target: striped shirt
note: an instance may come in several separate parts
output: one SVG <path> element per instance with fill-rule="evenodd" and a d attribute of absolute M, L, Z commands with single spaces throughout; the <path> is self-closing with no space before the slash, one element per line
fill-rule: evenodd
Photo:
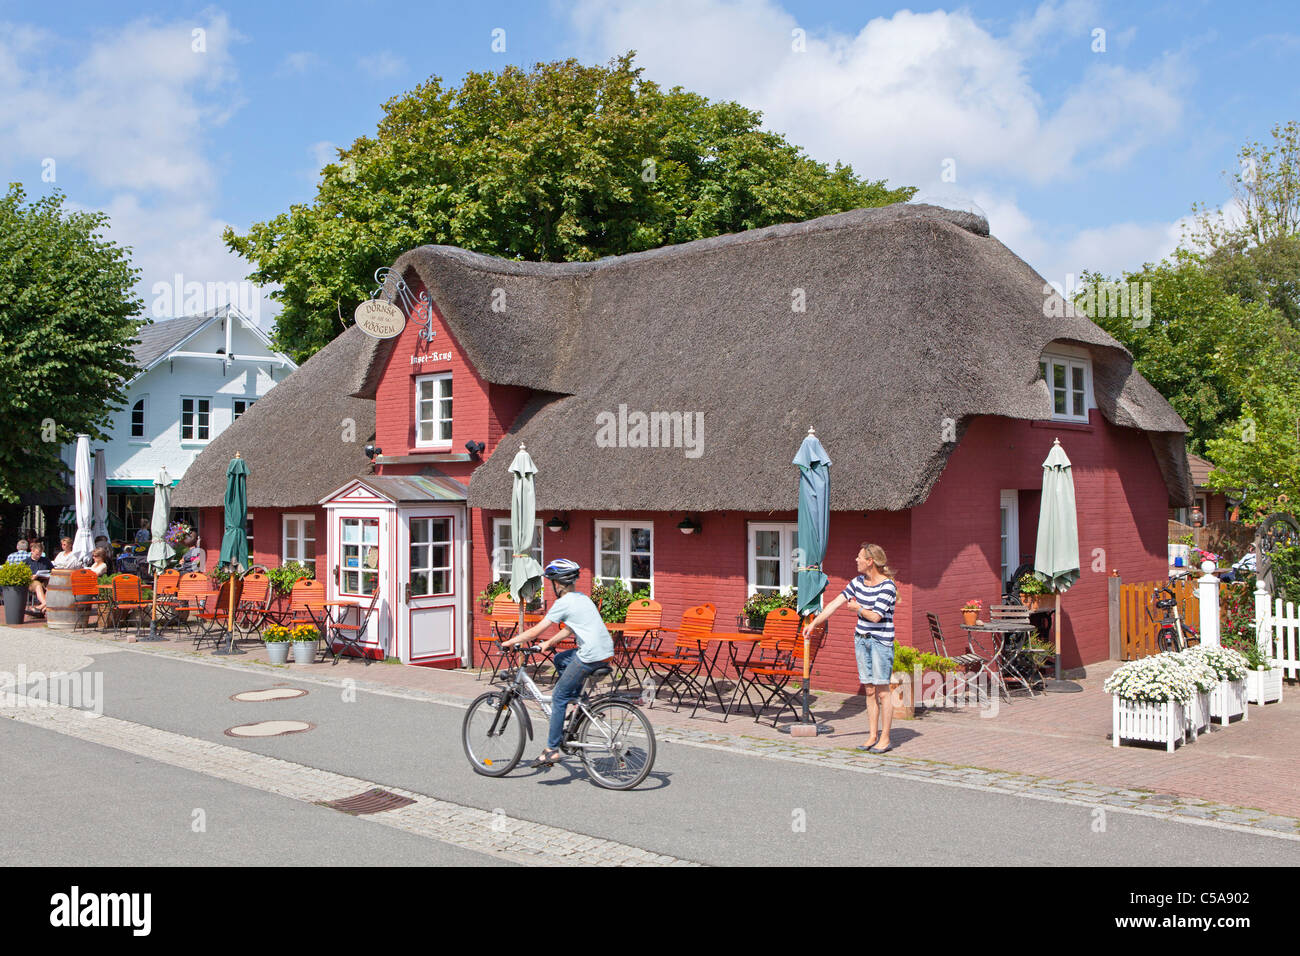
<path fill-rule="evenodd" d="M 842 596 L 858 605 L 859 609 L 874 611 L 882 616 L 881 620 L 876 622 L 870 621 L 859 615 L 855 631 L 855 637 L 873 637 L 883 641 L 892 642 L 895 636 L 894 625 L 894 611 L 897 598 L 897 591 L 894 582 L 887 578 L 873 586 L 867 584 L 862 574 L 853 579 L 843 591 Z"/>

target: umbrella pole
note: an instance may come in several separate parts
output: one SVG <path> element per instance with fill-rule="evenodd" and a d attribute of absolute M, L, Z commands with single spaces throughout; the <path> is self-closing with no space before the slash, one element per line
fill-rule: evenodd
<path fill-rule="evenodd" d="M 1055 680 L 1061 681 L 1061 634 L 1060 629 L 1061 625 L 1060 616 L 1061 615 L 1060 606 L 1061 600 L 1059 591 L 1056 591 L 1055 598 L 1054 629 L 1055 637 Z"/>
<path fill-rule="evenodd" d="M 149 640 L 153 640 L 157 639 L 156 626 L 157 586 L 157 570 L 155 567 L 153 577 L 151 601 L 151 614 L 149 636 Z"/>

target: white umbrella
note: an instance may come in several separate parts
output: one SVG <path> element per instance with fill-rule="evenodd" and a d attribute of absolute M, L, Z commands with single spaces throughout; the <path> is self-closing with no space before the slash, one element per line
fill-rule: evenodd
<path fill-rule="evenodd" d="M 169 520 L 171 479 L 163 466 L 154 481 L 154 502 L 151 525 L 152 542 L 147 553 L 148 564 L 153 572 L 153 582 L 151 608 L 150 640 L 156 639 L 157 601 L 157 578 L 159 573 L 164 570 L 172 550 L 167 544 L 165 540 Z"/>
<path fill-rule="evenodd" d="M 107 520 L 108 516 L 107 493 L 107 483 L 105 453 L 103 449 L 97 449 L 94 454 L 93 500 L 92 511 L 92 533 L 95 538 L 103 537 L 108 538 Z"/>
<path fill-rule="evenodd" d="M 74 485 L 76 528 L 73 546 L 73 553 L 80 566 L 88 563 L 94 549 L 92 527 L 93 514 L 92 465 L 88 434 L 79 434 L 77 440 L 74 471 Z"/>
<path fill-rule="evenodd" d="M 1066 688 L 1067 682 L 1061 681 L 1061 593 L 1069 589 L 1080 577 L 1077 518 L 1071 463 L 1057 439 L 1043 464 L 1044 470 L 1034 568 L 1036 576 L 1045 582 L 1054 595 L 1055 662 L 1056 678 L 1051 689 L 1074 689 L 1077 685 Z"/>

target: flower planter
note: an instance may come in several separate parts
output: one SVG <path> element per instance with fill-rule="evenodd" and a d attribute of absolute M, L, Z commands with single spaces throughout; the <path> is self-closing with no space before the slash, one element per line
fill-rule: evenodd
<path fill-rule="evenodd" d="M 1040 594 L 1021 594 L 1020 597 L 1024 606 L 1032 613 L 1038 610 L 1041 598 Z"/>
<path fill-rule="evenodd" d="M 290 643 L 286 641 L 276 641 L 274 642 L 263 642 L 267 651 L 269 663 L 276 664 L 286 664 L 290 649 Z"/>
<path fill-rule="evenodd" d="M 1260 705 L 1272 702 L 1281 702 L 1283 687 L 1283 668 L 1275 668 L 1268 670 L 1249 670 L 1246 679 L 1246 696 L 1249 703 Z"/>
<path fill-rule="evenodd" d="M 915 701 L 914 697 L 912 675 L 908 674 L 892 673 L 890 680 L 890 688 L 894 718 L 911 719 L 915 717 Z"/>
<path fill-rule="evenodd" d="M 963 620 L 965 626 L 972 627 L 977 624 L 978 610 L 962 610 Z"/>
<path fill-rule="evenodd" d="M 318 652 L 318 640 L 300 641 L 291 641 L 294 662 L 296 664 L 309 664 L 314 663 Z"/>
<path fill-rule="evenodd" d="M 1198 691 L 1193 694 L 1187 710 L 1187 734 L 1191 740 L 1196 740 L 1199 734 L 1209 730 L 1210 716 L 1209 691 Z"/>
<path fill-rule="evenodd" d="M 1210 693 L 1210 716 L 1219 720 L 1221 724 L 1226 724 L 1233 718 L 1239 716 L 1248 721 L 1246 687 L 1245 679 L 1233 681 L 1222 680 Z"/>
<path fill-rule="evenodd" d="M 6 585 L 3 589 L 5 616 L 5 623 L 11 626 L 20 625 L 24 622 L 28 588 L 24 586 Z"/>
<path fill-rule="evenodd" d="M 1168 752 L 1174 752 L 1178 743 L 1184 740 L 1187 723 L 1187 710 L 1181 702 L 1173 701 L 1156 703 L 1113 696 L 1113 720 L 1112 739 L 1114 747 L 1119 747 L 1122 741 L 1156 742 L 1164 744 Z"/>

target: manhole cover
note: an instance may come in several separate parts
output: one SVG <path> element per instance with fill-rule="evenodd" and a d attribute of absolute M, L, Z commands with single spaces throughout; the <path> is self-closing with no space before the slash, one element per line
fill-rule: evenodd
<path fill-rule="evenodd" d="M 303 689 L 287 687 L 276 687 L 267 689 L 242 692 L 230 696 L 231 700 L 243 702 L 254 702 L 289 699 L 307 695 L 308 691 Z"/>
<path fill-rule="evenodd" d="M 224 732 L 227 736 L 246 738 L 259 737 L 269 737 L 306 731 L 313 728 L 313 724 L 304 721 L 282 720 L 271 720 L 233 727 Z"/>
<path fill-rule="evenodd" d="M 330 801 L 322 801 L 320 805 L 354 815 L 365 815 L 403 807 L 415 803 L 412 799 L 378 788 L 373 788 L 356 796 Z"/>

